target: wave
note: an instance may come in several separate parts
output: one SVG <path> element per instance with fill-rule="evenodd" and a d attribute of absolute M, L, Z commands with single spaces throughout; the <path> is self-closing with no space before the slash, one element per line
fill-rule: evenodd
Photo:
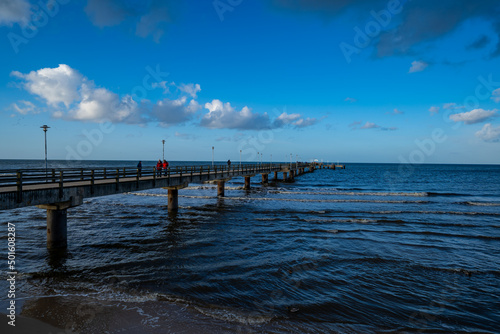
<path fill-rule="evenodd" d="M 415 204 L 427 204 L 431 202 L 427 201 L 421 200 L 416 201 L 396 200 L 372 200 L 350 199 L 335 199 L 325 200 L 303 199 L 281 198 L 250 197 L 227 197 L 223 198 L 228 200 L 263 201 L 279 201 L 302 202 L 313 202 L 336 203 L 380 203 L 403 204 L 408 204 L 406 203 Z M 214 198 L 217 196 L 195 196 L 179 195 L 179 197 L 196 198 L 205 199 L 210 198 Z"/>
<path fill-rule="evenodd" d="M 273 190 L 268 193 L 283 194 L 304 195 L 326 195 L 349 196 L 399 196 L 404 197 L 402 196 L 413 197 L 424 197 L 429 195 L 425 192 L 347 192 L 343 191 L 329 192 L 324 192 L 318 191 L 314 192 L 304 191 L 306 192 L 301 191 L 299 192 L 291 191 Z"/>
<path fill-rule="evenodd" d="M 461 204 L 473 206 L 500 206 L 500 202 L 476 202 L 469 201 L 465 202 L 460 202 L 457 204 Z"/>

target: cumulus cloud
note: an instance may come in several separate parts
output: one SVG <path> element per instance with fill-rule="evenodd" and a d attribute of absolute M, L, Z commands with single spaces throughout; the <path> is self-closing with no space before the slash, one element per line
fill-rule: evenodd
<path fill-rule="evenodd" d="M 479 123 L 488 119 L 495 115 L 496 115 L 497 111 L 496 109 L 493 110 L 475 109 L 474 110 L 467 112 L 455 114 L 450 115 L 449 118 L 454 121 L 457 122 L 463 122 L 466 124 L 474 124 Z"/>
<path fill-rule="evenodd" d="M 120 99 L 119 95 L 104 88 L 96 88 L 92 82 L 89 83 L 84 83 L 81 88 L 81 100 L 76 106 L 68 112 L 69 119 L 75 120 L 97 122 L 109 121 L 113 122 L 136 123 L 144 123 L 138 103 L 131 98 L 129 94 Z"/>
<path fill-rule="evenodd" d="M 346 102 L 350 102 L 352 103 L 357 101 L 356 99 L 351 97 L 347 97 L 344 101 Z"/>
<path fill-rule="evenodd" d="M 199 109 L 199 105 L 196 101 L 192 100 L 188 103 L 188 99 L 185 95 L 176 99 L 170 99 L 166 98 L 157 102 L 153 107 L 151 115 L 152 115 L 153 119 L 159 121 L 162 126 L 168 126 L 183 123 L 187 121 L 191 120 L 195 112 Z"/>
<path fill-rule="evenodd" d="M 431 114 L 432 115 L 433 115 L 438 113 L 440 109 L 440 107 L 435 106 L 431 106 L 433 107 L 430 107 L 429 111 Z"/>
<path fill-rule="evenodd" d="M 2 0 L 0 3 L 0 26 L 5 25 L 10 27 L 16 23 L 20 25 L 26 25 L 29 21 L 31 13 L 29 1 L 25 0 Z"/>
<path fill-rule="evenodd" d="M 366 122 L 362 127 L 359 128 L 362 129 L 369 129 L 380 128 L 380 126 L 374 123 L 370 122 Z"/>
<path fill-rule="evenodd" d="M 491 123 L 486 123 L 488 124 L 484 124 L 483 128 L 477 132 L 476 131 L 475 136 L 487 142 L 500 142 L 500 126 L 496 127 L 493 127 Z"/>
<path fill-rule="evenodd" d="M 500 88 L 497 89 L 493 91 L 491 99 L 498 103 L 500 103 Z"/>
<path fill-rule="evenodd" d="M 420 72 L 424 70 L 428 67 L 428 64 L 426 62 L 422 61 L 414 61 L 410 64 L 412 65 L 410 68 L 408 73 L 413 73 Z"/>
<path fill-rule="evenodd" d="M 182 84 L 178 87 L 181 91 L 190 95 L 191 95 L 192 98 L 197 98 L 197 93 L 202 90 L 199 84 L 195 84 L 191 83 L 189 84 Z"/>
<path fill-rule="evenodd" d="M 246 106 L 239 111 L 235 110 L 229 103 L 225 103 L 215 98 L 211 103 L 206 103 L 204 107 L 210 111 L 203 116 L 200 124 L 205 127 L 210 128 L 224 128 L 233 129 L 252 130 L 270 128 L 270 121 L 267 113 L 262 114 L 254 113 Z"/>
<path fill-rule="evenodd" d="M 85 7 L 85 11 L 91 20 L 96 26 L 101 27 L 114 26 L 126 22 L 135 26 L 135 32 L 137 36 L 144 37 L 152 36 L 157 43 L 164 32 L 165 24 L 172 21 L 172 13 L 175 2 L 171 0 L 155 0 L 145 1 L 121 0 L 88 0 L 87 6 Z"/>
<path fill-rule="evenodd" d="M 24 80 L 23 86 L 29 92 L 39 97 L 43 100 L 50 106 L 58 109 L 63 104 L 68 113 L 58 110 L 53 113 L 54 117 L 83 121 L 100 122 L 107 121 L 118 122 L 141 123 L 143 118 L 140 115 L 140 109 L 137 103 L 128 95 L 121 98 L 116 94 L 104 88 L 99 88 L 95 86 L 94 82 L 86 78 L 76 70 L 65 64 L 62 64 L 55 68 L 45 68 L 25 74 L 16 71 L 12 72 L 12 75 Z"/>
<path fill-rule="evenodd" d="M 25 74 L 15 71 L 11 73 L 11 75 L 25 80 L 24 88 L 31 93 L 37 95 L 46 101 L 48 104 L 56 106 L 60 103 L 66 104 L 66 108 L 75 101 L 79 99 L 79 93 L 78 91 L 83 82 L 84 78 L 79 72 L 64 64 L 60 64 L 57 68 L 45 68 Z"/>

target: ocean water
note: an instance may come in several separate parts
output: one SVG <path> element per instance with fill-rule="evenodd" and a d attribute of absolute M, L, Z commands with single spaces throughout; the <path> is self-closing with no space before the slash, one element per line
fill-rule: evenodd
<path fill-rule="evenodd" d="M 38 319 L 60 328 L 88 333 L 500 333 L 500 165 L 435 165 L 347 164 L 345 170 L 323 169 L 297 177 L 293 183 L 270 182 L 267 186 L 260 184 L 261 176 L 252 177 L 252 190 L 244 191 L 242 178 L 235 178 L 226 184 L 226 198 L 217 198 L 215 185 L 193 184 L 179 192 L 179 213 L 168 214 L 166 190 L 157 189 L 84 200 L 84 205 L 68 210 L 68 251 L 50 252 L 46 249 L 45 211 L 32 207 L 0 212 L 1 242 L 7 244 L 7 222 L 16 224 L 18 283 L 18 305 L 22 307 L 21 315 Z M 0 169 L 44 166 L 40 161 L 0 161 Z M 137 162 L 87 161 L 80 166 L 135 166 Z M 54 161 L 48 167 L 76 167 L 68 163 Z M 5 314 L 8 301 L 2 292 L 0 306 Z M 7 291 L 7 282 L 1 280 L 0 291 Z M 174 162 L 170 165 L 200 163 Z M 6 274 L 6 265 L 0 268 Z"/>

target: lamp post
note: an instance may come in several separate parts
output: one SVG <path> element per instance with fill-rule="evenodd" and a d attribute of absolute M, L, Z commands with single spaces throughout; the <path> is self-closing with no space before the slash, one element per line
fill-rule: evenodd
<path fill-rule="evenodd" d="M 290 169 L 292 169 L 292 155 L 294 154 L 290 153 Z"/>
<path fill-rule="evenodd" d="M 214 146 L 212 146 L 212 169 L 214 166 Z"/>
<path fill-rule="evenodd" d="M 261 169 L 262 167 L 263 162 L 262 159 L 263 153 L 261 153 L 260 159 Z"/>
<path fill-rule="evenodd" d="M 242 150 L 240 150 L 240 170 L 242 166 L 242 164 L 241 160 L 242 160 L 241 156 L 242 154 Z"/>
<path fill-rule="evenodd" d="M 259 162 L 259 158 L 260 152 L 257 152 L 257 167 L 258 169 Z"/>
<path fill-rule="evenodd" d="M 162 140 L 163 148 L 163 160 L 165 160 L 164 150 L 165 144 L 165 140 Z"/>
<path fill-rule="evenodd" d="M 270 163 L 272 167 L 272 153 L 270 156 Z"/>
<path fill-rule="evenodd" d="M 39 128 L 42 128 L 44 132 L 45 142 L 45 172 L 47 178 L 47 129 L 49 128 L 51 128 L 46 125 L 44 125 Z"/>
<path fill-rule="evenodd" d="M 296 154 L 296 170 L 298 167 L 298 154 Z"/>

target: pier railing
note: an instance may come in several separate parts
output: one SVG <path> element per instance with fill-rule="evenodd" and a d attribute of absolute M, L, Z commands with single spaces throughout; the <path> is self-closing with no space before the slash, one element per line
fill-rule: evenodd
<path fill-rule="evenodd" d="M 125 181 L 162 178 L 179 177 L 191 175 L 212 175 L 223 174 L 226 176 L 240 176 L 252 174 L 279 172 L 284 170 L 300 168 L 309 166 L 309 163 L 300 163 L 282 164 L 255 164 L 213 165 L 172 166 L 165 169 L 157 170 L 156 167 L 144 167 L 140 169 L 132 167 L 112 167 L 78 168 L 40 169 L 12 170 L 0 170 L 0 188 L 7 187 L 17 186 L 17 191 L 22 191 L 23 186 L 34 185 L 43 185 L 52 184 L 61 187 L 65 184 L 77 182 L 89 182 L 93 184 L 97 181 L 106 180 L 110 182 L 114 181 L 118 183 L 122 180 Z"/>

